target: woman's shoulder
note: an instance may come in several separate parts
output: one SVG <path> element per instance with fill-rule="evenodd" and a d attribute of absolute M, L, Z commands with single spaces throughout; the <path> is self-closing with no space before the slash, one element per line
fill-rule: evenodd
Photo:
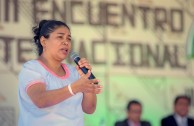
<path fill-rule="evenodd" d="M 33 59 L 35 60 L 30 60 L 26 62 L 23 64 L 23 68 L 34 69 L 41 67 L 40 66 L 37 60 Z"/>

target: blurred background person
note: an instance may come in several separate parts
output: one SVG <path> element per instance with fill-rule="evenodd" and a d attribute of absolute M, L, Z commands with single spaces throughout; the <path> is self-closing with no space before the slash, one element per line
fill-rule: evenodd
<path fill-rule="evenodd" d="M 151 124 L 150 123 L 146 121 L 142 121 L 141 118 L 142 110 L 142 106 L 140 102 L 136 100 L 132 100 L 131 102 L 130 100 L 127 106 L 127 119 L 123 120 L 124 121 L 119 121 L 115 123 L 115 126 L 151 126 Z"/>
<path fill-rule="evenodd" d="M 188 96 L 182 95 L 178 96 L 177 96 L 174 101 L 174 114 L 170 115 L 166 117 L 161 120 L 161 126 L 194 126 L 194 119 L 193 119 L 189 117 L 188 118 L 190 103 L 191 105 L 191 100 Z"/>

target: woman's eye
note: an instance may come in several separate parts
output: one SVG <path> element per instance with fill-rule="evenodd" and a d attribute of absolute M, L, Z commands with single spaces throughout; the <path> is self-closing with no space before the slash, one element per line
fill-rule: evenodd
<path fill-rule="evenodd" d="M 58 38 L 62 39 L 63 37 L 62 36 L 58 36 Z"/>

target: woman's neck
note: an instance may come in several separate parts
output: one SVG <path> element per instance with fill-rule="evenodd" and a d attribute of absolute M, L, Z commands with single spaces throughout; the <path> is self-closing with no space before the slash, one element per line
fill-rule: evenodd
<path fill-rule="evenodd" d="M 45 64 L 46 66 L 54 72 L 58 73 L 61 69 L 62 67 L 61 66 L 61 62 L 56 60 L 51 60 L 43 55 L 39 56 L 38 60 Z"/>

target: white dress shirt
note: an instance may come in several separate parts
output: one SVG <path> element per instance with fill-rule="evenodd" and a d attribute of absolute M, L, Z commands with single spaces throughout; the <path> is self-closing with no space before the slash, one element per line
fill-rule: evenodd
<path fill-rule="evenodd" d="M 128 126 L 141 126 L 141 125 L 140 121 L 138 124 L 133 122 L 133 121 L 128 120 Z"/>
<path fill-rule="evenodd" d="M 187 123 L 188 125 L 187 120 L 187 116 L 185 117 L 181 117 L 180 115 L 176 114 L 175 113 L 174 117 L 178 125 L 179 126 L 188 126 Z"/>

